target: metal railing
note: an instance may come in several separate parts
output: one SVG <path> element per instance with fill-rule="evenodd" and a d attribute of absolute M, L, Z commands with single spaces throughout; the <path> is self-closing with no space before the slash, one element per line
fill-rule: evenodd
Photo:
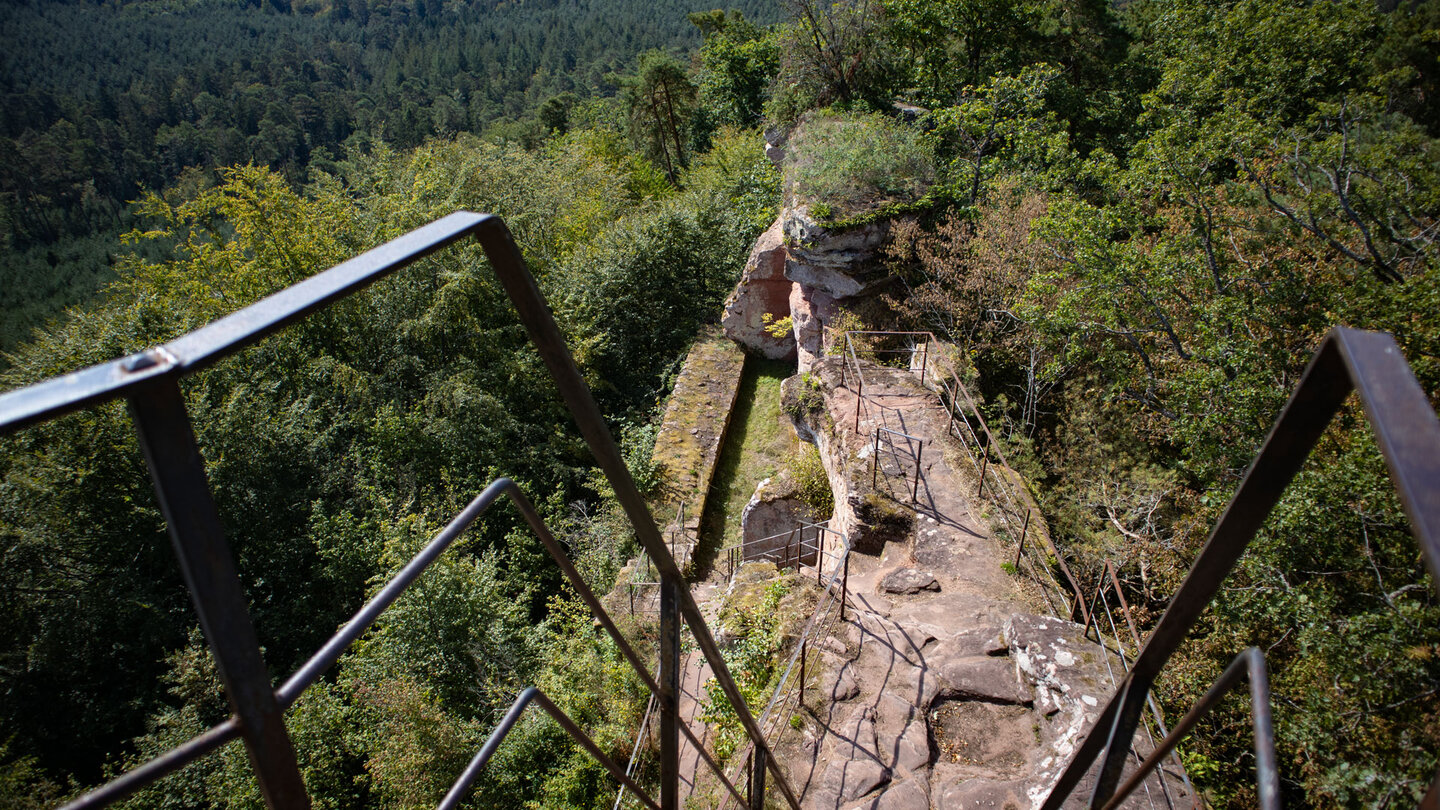
<path fill-rule="evenodd" d="M 1119 686 L 1042 806 L 1044 810 L 1058 810 L 1099 758 L 1100 767 L 1090 801 L 1091 808 L 1116 807 L 1142 774 L 1165 754 L 1245 671 L 1251 684 L 1259 792 L 1262 807 L 1278 808 L 1278 775 L 1275 763 L 1263 660 L 1258 651 L 1246 651 L 1153 752 L 1140 771 L 1120 785 L 1131 741 L 1155 680 L 1204 611 L 1352 391 L 1358 395 L 1434 584 L 1440 593 L 1440 421 L 1391 335 L 1336 327 L 1326 336 L 1196 560 Z M 1440 799 L 1440 780 L 1437 776 L 1421 805 L 1434 807 Z"/>
<path fill-rule="evenodd" d="M 878 489 L 879 475 L 884 466 L 880 461 L 881 435 L 888 437 L 888 445 L 891 457 L 895 462 L 902 478 L 906 476 L 905 466 L 896 447 L 895 438 L 903 438 L 913 450 L 913 472 L 910 497 L 912 506 L 918 504 L 918 491 L 923 469 L 922 465 L 924 442 L 918 437 L 893 429 L 882 427 L 876 427 L 872 436 L 871 490 Z"/>
<path fill-rule="evenodd" d="M 657 570 L 651 562 L 648 553 L 642 548 L 636 556 L 625 583 L 629 598 L 629 611 L 633 616 L 637 611 L 637 594 L 639 595 L 638 612 L 651 613 L 658 611 L 658 588 L 660 584 Z M 664 533 L 667 538 L 670 554 L 682 571 L 688 568 L 698 545 L 698 531 L 692 532 L 686 525 L 686 502 L 682 499 L 678 504 L 676 518 Z"/>
<path fill-rule="evenodd" d="M 1072 617 L 1077 610 L 1088 623 L 1090 610 L 1079 595 L 1083 592 L 1063 556 L 1034 518 L 1033 511 L 1005 470 L 1013 469 L 953 363 L 946 362 L 944 354 L 933 352 L 941 343 L 932 332 L 888 332 L 872 331 L 845 332 L 842 365 L 842 385 L 852 386 L 857 398 L 854 430 L 858 431 L 862 412 L 866 412 L 863 356 L 893 354 L 910 356 L 909 369 L 917 373 L 922 386 L 936 392 L 948 415 L 946 433 L 958 441 L 976 476 L 976 497 L 990 493 L 990 503 L 996 508 L 991 517 L 1001 533 L 1016 544 L 1015 568 L 1026 573 L 1039 586 L 1052 614 Z M 864 344 L 868 341 L 896 339 L 911 345 L 881 350 Z M 991 464 L 992 454 L 998 464 Z M 1058 580 L 1054 568 L 1061 572 Z"/>
<path fill-rule="evenodd" d="M 1107 559 L 1102 568 L 1091 596 L 1077 595 L 1076 606 L 1086 605 L 1088 617 L 1082 629 L 1082 635 L 1088 639 L 1092 626 L 1095 632 L 1095 641 L 1108 653 L 1102 658 L 1111 688 L 1118 688 L 1119 681 L 1111 664 L 1111 655 L 1118 659 L 1122 673 L 1128 673 L 1132 659 L 1114 615 L 1109 594 L 1114 593 L 1137 654 L 1141 646 L 1140 636 L 1113 564 Z M 1161 708 L 1151 695 L 1147 701 L 1139 726 L 1147 741 L 1151 752 L 1157 750 L 1156 731 L 1162 739 L 1170 737 Z M 1155 774 L 1156 791 L 1151 791 L 1151 781 L 1136 780 L 1136 786 L 1142 786 L 1154 807 L 1154 792 L 1158 792 L 1168 809 L 1176 806 L 1164 773 L 1157 768 Z M 1188 793 L 1194 795 L 1194 788 L 1173 744 L 1170 748 L 1171 765 Z M 1103 614 L 1109 625 L 1110 631 L 1108 639 L 1099 621 Z M 1137 762 L 1143 758 L 1132 743 L 1130 754 Z M 1069 618 L 1074 622 L 1077 617 L 1073 612 Z"/>
<path fill-rule="evenodd" d="M 846 620 L 846 606 L 849 600 L 848 578 L 851 547 L 848 537 L 821 524 L 806 524 L 810 527 L 824 529 L 817 536 L 815 561 L 816 583 L 821 589 L 822 597 L 794 644 L 794 648 L 758 721 L 764 737 L 774 743 L 792 726 L 783 719 L 788 715 L 793 695 L 798 705 L 803 705 L 810 640 L 823 634 L 830 635 L 836 622 Z M 731 781 L 738 780 L 743 769 L 748 771 L 748 795 L 742 801 L 742 806 L 755 810 L 763 808 L 765 773 L 773 763 L 769 749 L 756 746 L 753 739 L 738 751 L 730 775 Z M 826 551 L 823 544 L 825 533 L 834 534 L 838 540 Z M 727 810 L 732 797 L 741 799 L 732 792 L 724 797 L 719 810 Z M 794 558 L 797 572 L 800 568 L 798 555 Z"/>
<path fill-rule="evenodd" d="M 926 379 L 929 360 L 930 347 L 934 341 L 934 334 L 927 332 L 917 332 L 862 330 L 851 330 L 843 333 L 842 368 L 842 384 L 856 392 L 856 406 L 853 430 L 858 433 L 863 408 L 865 387 L 864 375 L 860 360 L 862 354 L 875 359 L 877 363 L 884 365 L 886 356 L 906 357 L 906 368 L 919 371 L 921 380 Z M 873 340 L 897 339 L 908 341 L 908 345 L 897 348 L 884 348 L 873 345 Z M 917 369 L 915 358 L 919 358 Z M 927 339 L 917 341 L 921 336 Z M 850 377 L 853 372 L 853 385 Z"/>
<path fill-rule="evenodd" d="M 614 440 L 507 228 L 498 217 L 459 211 L 311 277 L 159 347 L 0 395 L 0 433 L 7 433 L 117 399 L 126 399 L 185 582 L 232 710 L 231 718 L 75 801 L 73 807 L 103 806 L 131 793 L 240 737 L 244 742 L 260 792 L 270 808 L 307 808 L 310 803 L 283 713 L 468 524 L 502 494 L 508 494 L 658 702 L 660 777 L 658 808 L 677 809 L 680 738 L 684 735 L 735 796 L 739 794 L 678 717 L 680 625 L 683 620 L 788 805 L 798 810 L 798 801 L 770 751 L 622 458 Z M 479 243 L 582 434 L 657 571 L 661 601 L 658 674 L 653 677 L 567 560 L 519 489 L 503 478 L 487 488 L 278 690 L 272 686 L 229 545 L 226 540 L 180 386 L 180 380 L 430 254 L 471 237 Z M 532 702 L 548 712 L 625 786 L 629 777 L 563 719 L 557 707 L 536 690 L 523 693 L 454 789 L 463 792 L 524 710 Z"/>
<path fill-rule="evenodd" d="M 727 550 L 728 566 L 728 579 L 732 579 L 742 563 L 760 561 L 773 563 L 781 570 L 792 568 L 799 569 L 808 565 L 815 570 L 818 586 L 822 574 L 823 562 L 826 558 L 826 537 L 832 537 L 831 551 L 837 546 L 848 549 L 848 540 L 844 534 L 830 528 L 828 521 L 798 524 L 790 530 L 763 538 L 749 540 Z"/>

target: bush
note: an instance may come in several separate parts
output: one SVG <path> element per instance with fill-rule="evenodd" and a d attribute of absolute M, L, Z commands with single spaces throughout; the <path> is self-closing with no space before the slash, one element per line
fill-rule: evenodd
<path fill-rule="evenodd" d="M 826 206 L 831 218 L 844 219 L 868 209 L 898 203 L 910 203 L 920 199 L 936 179 L 934 149 L 924 142 L 919 132 L 877 114 L 849 114 L 844 116 L 815 118 L 802 123 L 789 141 L 788 192 L 816 206 Z"/>
<path fill-rule="evenodd" d="M 834 506 L 833 493 L 818 450 L 814 445 L 802 443 L 798 452 L 787 458 L 785 466 L 786 473 L 794 483 L 797 496 L 805 505 L 813 519 L 820 520 L 826 518 L 833 512 Z"/>

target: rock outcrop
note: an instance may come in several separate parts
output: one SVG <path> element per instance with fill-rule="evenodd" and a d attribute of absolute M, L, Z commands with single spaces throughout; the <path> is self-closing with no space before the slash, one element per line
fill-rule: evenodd
<path fill-rule="evenodd" d="M 797 560 L 803 565 L 813 565 L 818 548 L 814 541 L 814 532 L 798 529 L 804 524 L 812 522 L 805 505 L 794 496 L 793 487 L 783 478 L 779 481 L 769 478 L 761 481 L 741 514 L 741 535 L 742 561 L 768 560 L 787 567 Z"/>
<path fill-rule="evenodd" d="M 805 373 L 827 349 L 825 328 L 832 323 L 843 307 L 850 307 L 881 290 L 891 278 L 876 257 L 889 235 L 890 223 L 887 219 L 841 230 L 827 225 L 812 215 L 812 203 L 789 194 L 777 221 L 758 238 L 753 248 L 738 286 L 727 301 L 722 321 L 726 335 L 751 353 L 774 359 L 798 358 L 798 370 Z M 786 132 L 770 131 L 767 136 L 766 153 L 785 171 Z M 767 331 L 765 326 L 788 317 L 793 318 L 792 335 L 777 337 Z"/>
<path fill-rule="evenodd" d="M 795 337 L 788 334 L 778 337 L 766 330 L 771 324 L 790 316 L 793 282 L 786 277 L 787 252 L 782 233 L 783 217 L 778 219 L 759 237 L 752 249 L 739 285 L 726 302 L 722 322 L 725 334 L 748 351 L 772 359 L 789 359 L 796 355 Z"/>

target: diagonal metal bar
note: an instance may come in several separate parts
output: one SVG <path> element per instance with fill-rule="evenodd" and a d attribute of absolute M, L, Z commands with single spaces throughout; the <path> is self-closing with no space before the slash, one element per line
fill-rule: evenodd
<path fill-rule="evenodd" d="M 474 229 L 490 261 L 578 426 L 635 530 L 640 543 L 659 570 L 662 581 L 675 582 L 678 607 L 727 698 L 731 701 L 748 736 L 759 746 L 770 751 L 722 655 L 656 525 L 625 464 L 617 446 L 569 352 L 568 347 L 508 231 L 500 220 L 492 218 L 479 221 Z M 791 807 L 799 810 L 799 803 L 773 756 L 768 761 L 776 782 Z"/>
<path fill-rule="evenodd" d="M 1440 465 L 1440 423 L 1391 336 L 1336 327 L 1322 342 L 1235 494 L 1116 695 L 1094 728 L 1110 728 L 1109 736 L 1090 732 L 1042 807 L 1046 810 L 1057 810 L 1104 748 L 1106 754 L 1091 802 L 1093 807 L 1103 806 L 1114 792 L 1141 706 L 1159 672 L 1183 640 L 1298 471 L 1349 393 L 1357 389 L 1433 578 L 1440 579 Z"/>
<path fill-rule="evenodd" d="M 662 580 L 674 584 L 678 607 L 752 740 L 764 749 L 765 742 L 694 602 L 630 478 L 617 449 L 505 224 L 491 215 L 458 212 L 387 243 L 162 346 L 0 396 L 0 432 L 6 432 L 122 396 L 144 403 L 151 383 L 159 379 L 184 416 L 176 379 L 209 365 L 420 258 L 468 236 L 476 236 L 556 382 L 562 396 L 610 482 Z M 271 711 L 289 705 L 354 641 L 385 605 L 373 602 L 290 679 L 276 695 L 266 688 L 264 697 L 254 699 L 253 670 L 264 673 L 263 661 L 248 664 L 245 701 L 270 702 Z M 622 652 L 652 691 L 659 686 L 581 580 L 521 493 L 511 485 L 508 491 L 577 590 L 618 643 Z M 254 734 L 272 734 L 277 726 L 265 724 L 262 718 L 240 716 L 239 727 L 248 739 Z M 772 756 L 769 765 L 792 808 L 799 805 Z M 397 587 L 379 600 L 387 604 L 409 583 L 391 583 Z M 287 738 L 273 750 L 294 761 Z M 225 612 L 226 617 L 243 616 L 243 596 L 234 601 L 242 610 Z M 495 493 L 488 491 L 483 505 L 474 504 L 476 514 L 493 501 Z M 192 465 L 204 477 L 197 450 Z M 138 773 L 155 772 L 147 764 Z M 438 554 L 449 539 L 433 550 Z"/>
<path fill-rule="evenodd" d="M 651 810 L 661 810 L 660 806 L 616 763 L 610 758 L 557 706 L 539 688 L 531 686 L 523 690 L 500 723 L 438 806 L 437 810 L 453 810 L 458 806 L 506 737 L 532 702 L 539 706 L 600 764 L 614 777 L 632 791 Z"/>
<path fill-rule="evenodd" d="M 1264 810 L 1280 810 L 1278 772 L 1273 740 L 1273 724 L 1270 705 L 1268 676 L 1263 654 L 1257 647 L 1250 647 L 1234 659 L 1222 675 L 1119 788 L 1105 806 L 1104 810 L 1115 810 L 1144 780 L 1213 707 L 1244 678 L 1249 682 L 1251 697 L 1251 711 L 1260 806 Z"/>
<path fill-rule="evenodd" d="M 240 736 L 239 722 L 233 717 L 169 751 L 127 772 L 107 783 L 62 806 L 61 810 L 87 810 L 106 806 L 123 799 L 150 784 L 185 767 L 194 761 L 216 750 Z"/>
<path fill-rule="evenodd" d="M 490 215 L 458 212 L 406 234 L 278 292 L 162 346 L 121 359 L 110 361 L 0 395 L 0 433 L 8 433 L 29 425 L 122 396 L 151 379 L 177 370 L 182 374 L 192 373 L 252 344 L 299 319 L 473 233 L 477 226 L 494 218 Z"/>
<path fill-rule="evenodd" d="M 1440 423 L 1425 393 L 1392 337 L 1387 334 L 1337 327 L 1329 338 L 1338 348 L 1373 430 L 1376 441 L 1387 463 L 1395 487 L 1426 561 L 1434 585 L 1440 594 Z"/>
<path fill-rule="evenodd" d="M 247 602 L 210 490 L 180 389 L 175 379 L 167 375 L 129 393 L 133 419 L 175 551 L 202 628 L 244 740 L 263 797 L 270 808 L 308 808 L 310 804 L 293 749 L 248 610 Z"/>

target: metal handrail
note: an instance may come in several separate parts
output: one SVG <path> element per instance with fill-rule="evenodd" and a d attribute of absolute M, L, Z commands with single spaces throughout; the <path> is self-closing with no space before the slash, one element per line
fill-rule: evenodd
<path fill-rule="evenodd" d="M 1200 719 L 1210 712 L 1223 696 L 1235 688 L 1243 677 L 1250 684 L 1251 712 L 1260 807 L 1264 810 L 1276 810 L 1280 808 L 1277 762 L 1274 747 L 1268 676 L 1263 653 L 1256 647 L 1250 647 L 1237 656 L 1211 687 L 1120 787 L 1104 806 L 1103 810 L 1115 810 L 1157 768 Z"/>
<path fill-rule="evenodd" d="M 1111 561 L 1107 558 L 1098 579 L 1094 593 L 1087 601 L 1082 594 L 1077 595 L 1077 605 L 1083 602 L 1089 606 L 1088 615 L 1093 621 L 1097 642 L 1107 653 L 1111 650 L 1098 620 L 1102 610 L 1109 623 L 1116 653 L 1123 670 L 1128 673 L 1130 662 L 1106 594 L 1107 586 L 1114 592 L 1124 613 L 1124 617 L 1137 652 L 1142 644 L 1126 599 Z M 1161 708 L 1151 695 L 1147 700 L 1146 708 L 1162 738 L 1169 737 Z M 1172 762 L 1187 791 L 1193 791 L 1193 786 L 1178 754 L 1172 754 Z M 1168 806 L 1174 807 L 1166 781 L 1161 776 L 1158 780 L 1160 790 Z M 1153 750 L 1156 743 L 1149 724 L 1142 719 L 1142 726 Z M 1118 686 L 1108 656 L 1104 659 L 1112 688 Z M 1082 628 L 1082 636 L 1088 636 L 1092 621 L 1088 621 Z M 1072 612 L 1070 620 L 1076 619 Z M 1147 796 L 1150 788 L 1146 785 Z M 1096 609 L 1097 602 L 1101 610 Z"/>
<path fill-rule="evenodd" d="M 457 807 L 505 738 L 532 701 L 545 711 L 578 743 L 613 776 L 632 791 L 645 805 L 656 810 L 661 810 L 660 806 L 610 758 L 561 710 L 539 688 L 531 686 L 524 690 L 513 704 L 501 722 L 438 806 L 436 810 L 452 810 Z"/>
<path fill-rule="evenodd" d="M 1043 810 L 1058 810 L 1103 752 L 1104 756 L 1090 806 L 1100 808 L 1116 795 L 1128 748 L 1152 684 L 1217 592 L 1352 390 L 1358 395 L 1435 586 L 1440 594 L 1440 421 L 1392 337 L 1388 334 L 1336 327 L 1325 337 L 1226 509 L 1131 668 L 1042 805 Z M 1439 776 L 1427 796 L 1440 794 Z"/>
<path fill-rule="evenodd" d="M 989 465 L 989 455 L 993 450 L 1002 468 L 1013 469 L 953 364 L 948 365 L 949 386 L 937 381 L 933 387 L 948 413 L 947 434 L 957 438 L 976 472 L 978 483 L 977 495 L 983 495 L 987 480 L 991 481 L 991 491 L 998 494 L 999 515 L 1009 533 L 1017 537 L 1016 567 L 1023 561 L 1029 562 L 1033 578 L 1039 585 L 1053 613 L 1058 616 L 1071 615 L 1078 605 L 1084 619 L 1090 618 L 1079 587 L 1064 558 L 1043 531 L 1038 532 L 1040 540 L 1054 559 L 1069 588 L 1068 592 L 1055 578 L 1048 561 L 1024 556 L 1027 549 L 1034 550 L 1034 545 L 1027 543 L 1032 521 L 1032 510 L 1020 506 L 1022 501 L 1007 478 Z M 905 349 L 865 351 L 920 354 L 922 361 L 918 370 L 922 387 L 931 388 L 930 373 L 939 371 L 943 353 L 932 364 L 929 359 L 931 347 L 941 342 L 931 331 L 897 331 L 853 330 L 844 334 L 842 363 L 842 385 L 850 385 L 857 398 L 853 429 L 858 432 L 865 395 L 865 383 L 862 364 L 851 335 L 874 335 L 918 339 L 917 344 Z M 985 437 L 983 441 L 970 422 L 971 416 L 960 412 L 961 397 Z M 1057 605 L 1051 595 L 1058 596 L 1062 605 Z M 850 382 L 852 364 L 854 381 Z"/>
<path fill-rule="evenodd" d="M 678 720 L 680 621 L 685 621 L 754 746 L 771 753 L 643 499 L 545 301 L 503 221 L 492 215 L 456 212 L 326 270 L 161 346 L 0 395 L 0 434 L 123 397 L 127 400 L 177 558 L 232 709 L 232 718 L 102 788 L 113 802 L 117 783 L 129 793 L 238 737 L 244 739 L 262 797 L 271 808 L 309 807 L 309 800 L 282 713 L 344 649 L 345 628 L 278 691 L 272 686 L 230 548 L 227 544 L 178 380 L 231 355 L 290 324 L 430 254 L 471 237 L 478 241 L 627 517 L 659 573 L 661 585 L 660 677 L 654 680 L 637 657 L 629 661 L 661 700 L 661 810 L 677 808 L 679 739 L 688 732 Z M 800 806 L 773 755 L 766 762 L 789 806 Z M 590 606 L 609 632 L 613 626 L 595 599 Z M 98 803 L 82 797 L 79 807 Z"/>
<path fill-rule="evenodd" d="M 804 664 L 810 638 L 822 627 L 829 626 L 830 611 L 838 606 L 838 616 L 843 622 L 848 598 L 848 577 L 851 546 L 847 535 L 822 527 L 825 531 L 838 534 L 841 540 L 840 551 L 827 581 L 821 586 L 823 595 L 833 596 L 836 584 L 840 586 L 839 597 L 826 600 L 817 606 L 797 640 L 793 651 L 759 719 L 762 729 L 772 720 L 780 715 L 776 712 L 777 706 L 788 705 L 788 696 L 793 690 L 786 687 L 799 660 L 800 672 L 799 693 L 803 695 L 805 672 Z M 738 777 L 740 770 L 748 759 L 753 770 L 756 759 L 765 760 L 769 752 L 758 755 L 752 741 L 738 752 L 732 778 Z M 817 579 L 823 564 L 823 551 L 816 559 Z M 730 797 L 726 796 L 718 810 L 728 810 Z M 753 784 L 763 792 L 763 776 Z M 779 726 L 782 734 L 786 725 Z M 735 795 L 744 805 L 745 800 Z M 752 807 L 759 806 L 751 802 Z"/>
<path fill-rule="evenodd" d="M 765 537 L 742 542 L 740 546 L 731 549 L 738 550 L 740 562 L 750 562 L 762 559 L 776 564 L 782 568 L 789 567 L 792 561 L 797 569 L 803 565 L 803 559 L 806 551 L 814 551 L 816 555 L 817 585 L 821 567 L 820 562 L 824 554 L 824 538 L 827 534 L 837 536 L 843 548 L 849 543 L 845 534 L 830 528 L 827 521 L 802 523 L 789 530 Z M 787 553 L 778 556 L 772 551 L 763 551 L 754 556 L 747 556 L 746 549 L 765 544 L 783 537 L 787 539 L 784 545 Z M 806 539 L 805 534 L 806 530 L 813 530 L 816 538 L 812 541 Z M 798 549 L 799 553 L 792 555 L 788 553 L 790 548 Z M 732 564 L 730 574 L 733 579 L 736 567 Z M 798 534 L 799 542 L 791 544 Z"/>
<path fill-rule="evenodd" d="M 922 465 L 924 441 L 919 437 L 878 425 L 873 432 L 871 489 L 877 488 L 879 471 L 882 466 L 879 461 L 880 449 L 880 438 L 882 433 L 889 434 L 891 455 L 901 469 L 902 477 L 904 471 L 895 448 L 895 437 L 901 437 L 912 443 L 916 449 L 914 456 L 915 473 L 912 481 L 911 504 L 918 505 L 918 489 L 922 474 Z"/>

